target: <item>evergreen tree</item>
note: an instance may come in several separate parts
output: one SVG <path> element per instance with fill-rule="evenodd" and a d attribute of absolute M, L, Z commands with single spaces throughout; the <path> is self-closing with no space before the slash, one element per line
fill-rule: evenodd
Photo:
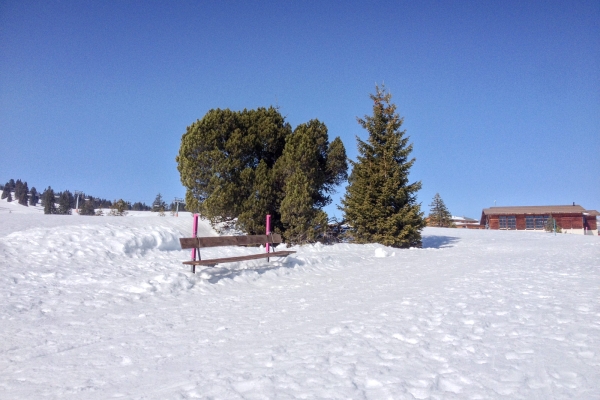
<path fill-rule="evenodd" d="M 166 207 L 166 203 L 163 199 L 162 195 L 159 193 L 158 193 L 153 203 L 152 207 L 152 211 L 154 212 L 158 212 L 162 209 L 164 213 L 164 211 Z"/>
<path fill-rule="evenodd" d="M 308 182 L 308 198 L 311 205 L 303 210 L 320 210 L 331 201 L 330 194 L 347 176 L 347 163 L 343 144 L 339 138 L 329 144 L 326 125 L 316 120 L 300 125 L 292 132 L 291 128 L 276 108 L 236 111 L 224 110 L 212 110 L 191 126 L 183 136 L 179 154 L 177 160 L 182 182 L 186 188 L 185 206 L 187 210 L 201 213 L 213 223 L 232 221 L 237 218 L 237 227 L 250 234 L 265 233 L 265 214 L 270 214 L 273 231 L 282 233 L 291 227 L 292 221 L 299 221 L 296 215 L 287 217 L 285 225 L 282 220 L 281 205 L 286 196 L 300 195 L 287 181 L 301 171 Z M 286 204 L 293 204 L 293 199 L 289 198 Z M 295 182 L 302 178 L 295 176 Z M 291 206 L 286 209 L 291 213 Z"/>
<path fill-rule="evenodd" d="M 38 192 L 37 191 L 35 187 L 32 187 L 30 191 L 29 205 L 32 206 L 36 206 L 39 200 Z"/>
<path fill-rule="evenodd" d="M 550 215 L 546 222 L 544 226 L 544 230 L 547 232 L 551 232 L 562 233 L 562 229 L 559 222 L 551 215 Z"/>
<path fill-rule="evenodd" d="M 25 182 L 21 184 L 21 186 L 20 191 L 18 196 L 14 196 L 17 198 L 19 204 L 26 206 L 28 206 L 28 197 L 29 191 L 28 187 L 27 182 Z"/>
<path fill-rule="evenodd" d="M 430 205 L 430 212 L 428 216 L 429 221 L 428 225 L 438 227 L 453 227 L 452 216 L 441 197 L 437 192 Z"/>
<path fill-rule="evenodd" d="M 70 195 L 69 197 L 70 192 L 66 191 L 65 191 L 60 194 L 58 202 L 59 206 L 58 211 L 57 209 L 57 214 L 66 215 L 71 215 L 72 211 L 71 202 Z"/>
<path fill-rule="evenodd" d="M 122 199 L 120 199 L 114 202 L 113 203 L 109 216 L 123 216 L 127 214 L 126 208 L 127 209 L 128 208 L 128 204 Z"/>
<path fill-rule="evenodd" d="M 15 199 L 19 200 L 22 195 L 23 191 L 23 182 L 19 179 L 17 179 L 14 186 L 14 193 Z"/>
<path fill-rule="evenodd" d="M 394 247 L 404 248 L 421 246 L 421 231 L 425 225 L 424 217 L 416 200 L 417 191 L 422 187 L 420 182 L 409 183 L 408 174 L 416 159 L 408 159 L 413 148 L 404 130 L 400 130 L 403 120 L 396 112 L 396 106 L 391 102 L 391 94 L 387 93 L 384 87 L 376 87 L 376 93 L 369 96 L 373 102 L 373 114 L 357 121 L 370 134 L 366 142 L 357 138 L 359 155 L 353 165 L 346 194 L 343 199 L 341 208 L 350 227 L 349 234 L 356 243 L 368 243 L 375 242 Z"/>
<path fill-rule="evenodd" d="M 43 193 L 41 197 L 44 208 L 44 214 L 56 214 L 57 210 L 55 204 L 55 195 L 53 189 L 49 186 Z"/>
<path fill-rule="evenodd" d="M 8 183 L 5 185 L 4 185 L 1 196 L 0 197 L 2 199 L 6 199 L 10 193 L 10 188 L 8 184 Z"/>
<path fill-rule="evenodd" d="M 317 120 L 313 120 L 307 123 L 299 125 L 287 139 L 283 153 L 275 165 L 275 174 L 279 182 L 278 187 L 283 187 L 280 212 L 286 241 L 293 244 L 300 244 L 313 242 L 320 238 L 319 230 L 323 228 L 323 220 L 327 222 L 327 215 L 323 213 L 322 208 L 331 203 L 330 193 L 334 192 L 335 186 L 347 179 L 347 161 L 344 147 L 340 139 L 336 138 L 330 146 L 326 125 Z"/>
<path fill-rule="evenodd" d="M 7 184 L 8 188 L 9 186 L 10 191 L 14 191 L 16 184 L 14 180 L 15 179 L 10 179 L 8 183 Z"/>
<path fill-rule="evenodd" d="M 177 162 L 183 185 L 187 188 L 185 200 L 188 210 L 200 213 L 210 219 L 213 224 L 223 221 L 231 221 L 242 214 L 251 215 L 257 214 L 258 210 L 247 210 L 246 205 L 258 203 L 249 198 L 263 198 L 266 194 L 256 191 L 256 186 L 254 181 L 256 170 L 262 160 L 269 172 L 260 178 L 272 177 L 271 170 L 283 151 L 286 137 L 292 133 L 291 128 L 276 108 L 237 111 L 212 109 L 200 120 L 191 125 L 183 136 Z M 260 220 L 253 220 L 249 223 L 245 222 L 243 229 L 249 229 L 248 233 L 264 232 L 264 215 L 268 213 L 275 216 L 276 209 L 262 209 Z"/>
<path fill-rule="evenodd" d="M 80 215 L 86 215 L 93 216 L 97 214 L 95 214 L 94 203 L 93 198 L 89 198 L 83 201 L 85 202 L 81 205 L 79 212 Z"/>
<path fill-rule="evenodd" d="M 8 195 L 6 199 L 7 202 L 11 202 L 13 201 L 12 194 L 11 192 L 8 192 Z"/>

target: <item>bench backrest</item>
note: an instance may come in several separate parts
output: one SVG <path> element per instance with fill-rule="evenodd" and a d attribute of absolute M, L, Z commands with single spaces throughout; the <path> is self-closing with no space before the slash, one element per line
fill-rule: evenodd
<path fill-rule="evenodd" d="M 181 249 L 227 246 L 253 245 L 271 243 L 282 243 L 281 235 L 274 233 L 267 235 L 230 236 L 205 237 L 189 238 L 180 238 Z"/>

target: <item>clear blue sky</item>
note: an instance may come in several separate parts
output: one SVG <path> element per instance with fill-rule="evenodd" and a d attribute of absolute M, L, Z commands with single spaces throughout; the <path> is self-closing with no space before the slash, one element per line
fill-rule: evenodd
<path fill-rule="evenodd" d="M 453 214 L 479 218 L 482 208 L 496 205 L 542 205 L 575 203 L 600 210 L 600 1 L 435 1 L 395 1 L 361 2 L 339 1 L 252 1 L 52 1 L 0 0 L 0 182 L 19 178 L 40 189 L 50 185 L 56 190 L 81 190 L 99 197 L 151 203 L 159 191 L 167 200 L 184 195 L 175 161 L 185 128 L 212 108 L 241 109 L 277 105 L 293 127 L 316 117 L 328 125 L 330 137 L 341 136 L 350 158 L 356 158 L 356 136 L 367 137 L 355 118 L 372 112 L 368 95 L 383 81 L 392 94 L 414 147 L 415 162 L 410 178 L 424 183 L 418 197 L 426 213 L 434 193 L 439 192 Z M 326 211 L 340 216 L 331 205 Z"/>

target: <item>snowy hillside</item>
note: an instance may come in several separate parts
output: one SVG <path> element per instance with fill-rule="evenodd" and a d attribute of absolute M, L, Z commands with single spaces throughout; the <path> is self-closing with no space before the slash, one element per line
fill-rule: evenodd
<path fill-rule="evenodd" d="M 32 208 L 1 202 L 0 207 L 0 322 L 0 399 L 62 398 L 99 399 L 118 397 L 135 399 L 194 398 L 239 399 L 293 398 L 444 399 L 600 399 L 600 241 L 597 237 L 538 233 L 426 228 L 423 249 L 398 250 L 376 245 L 305 246 L 288 258 L 269 263 L 263 260 L 229 264 L 193 275 L 180 261 L 189 259 L 189 251 L 179 250 L 178 237 L 191 235 L 191 214 L 182 212 L 178 218 L 137 211 L 123 217 L 47 216 Z M 203 251 L 204 256 L 222 256 L 262 251 L 257 248 L 216 248 Z M 207 224 L 203 224 L 201 235 L 215 235 Z"/>

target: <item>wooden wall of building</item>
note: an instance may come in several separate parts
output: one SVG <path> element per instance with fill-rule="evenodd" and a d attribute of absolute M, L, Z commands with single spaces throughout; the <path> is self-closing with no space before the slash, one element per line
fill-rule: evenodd
<path fill-rule="evenodd" d="M 563 229 L 584 229 L 584 227 L 589 230 L 597 230 L 596 216 L 584 216 L 581 214 L 552 214 L 552 217 L 556 219 L 558 225 Z M 526 230 L 526 215 L 522 214 L 514 214 L 516 221 L 516 230 Z M 489 229 L 499 229 L 499 215 L 488 215 Z M 584 217 L 585 219 L 585 226 L 584 223 Z"/>

